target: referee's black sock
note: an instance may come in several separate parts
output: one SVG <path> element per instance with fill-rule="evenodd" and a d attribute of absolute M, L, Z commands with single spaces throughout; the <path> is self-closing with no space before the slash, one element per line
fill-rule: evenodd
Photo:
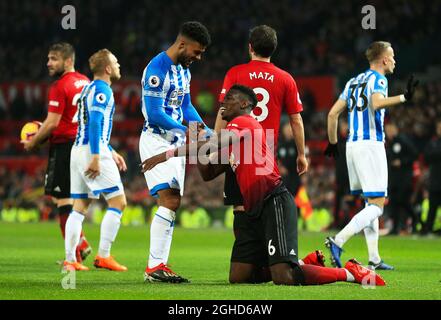
<path fill-rule="evenodd" d="M 66 222 L 68 218 L 70 213 L 72 210 L 73 206 L 69 204 L 70 205 L 64 205 L 57 208 L 58 209 L 59 221 L 60 227 L 63 237 L 64 239 L 65 237 L 65 228 Z"/>

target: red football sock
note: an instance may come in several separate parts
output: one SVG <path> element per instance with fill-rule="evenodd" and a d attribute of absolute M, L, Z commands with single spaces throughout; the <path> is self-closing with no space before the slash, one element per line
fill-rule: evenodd
<path fill-rule="evenodd" d="M 305 265 L 300 266 L 303 272 L 305 280 L 305 285 L 318 285 L 331 283 L 339 281 L 347 281 L 347 276 L 346 271 L 342 268 L 331 268 L 323 267 L 312 265 Z"/>
<path fill-rule="evenodd" d="M 59 223 L 61 231 L 64 240 L 65 236 L 65 228 L 66 222 L 69 216 L 69 214 L 59 214 Z"/>
<path fill-rule="evenodd" d="M 68 214 L 60 214 L 59 217 L 59 221 L 60 227 L 62 234 L 63 238 L 65 238 L 65 228 L 66 222 L 69 216 Z M 83 231 L 81 231 L 80 238 L 80 243 L 82 243 L 82 240 L 85 240 L 84 236 Z"/>
<path fill-rule="evenodd" d="M 59 223 L 63 238 L 65 238 L 65 226 L 70 213 L 72 210 L 72 206 L 70 205 L 66 205 L 58 208 L 59 222 Z M 81 241 L 83 238 L 83 232 L 81 232 L 80 237 L 80 242 L 79 242 L 81 245 Z"/>

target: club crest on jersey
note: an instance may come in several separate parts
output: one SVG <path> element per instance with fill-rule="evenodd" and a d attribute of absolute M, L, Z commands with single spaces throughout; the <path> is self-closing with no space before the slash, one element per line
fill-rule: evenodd
<path fill-rule="evenodd" d="M 153 88 L 155 88 L 159 86 L 160 84 L 160 80 L 158 76 L 154 75 L 153 75 L 149 77 L 148 82 L 149 86 Z"/>
<path fill-rule="evenodd" d="M 106 97 L 104 93 L 99 93 L 96 97 L 96 101 L 99 103 L 104 103 L 106 101 Z"/>

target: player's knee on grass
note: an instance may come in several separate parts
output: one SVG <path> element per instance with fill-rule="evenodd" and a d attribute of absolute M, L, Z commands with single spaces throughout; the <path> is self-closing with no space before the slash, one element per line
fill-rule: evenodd
<path fill-rule="evenodd" d="M 300 285 L 304 283 L 304 279 L 302 271 L 298 265 L 292 266 L 287 263 L 281 263 L 270 266 L 272 280 L 275 285 Z"/>
<path fill-rule="evenodd" d="M 229 280 L 230 284 L 249 283 L 253 283 L 253 273 L 256 267 L 252 264 L 241 263 L 233 262 L 230 267 Z"/>

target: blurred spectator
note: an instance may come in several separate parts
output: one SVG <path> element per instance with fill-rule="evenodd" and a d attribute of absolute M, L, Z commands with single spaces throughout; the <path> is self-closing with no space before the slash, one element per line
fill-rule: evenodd
<path fill-rule="evenodd" d="M 436 121 L 436 137 L 428 145 L 425 151 L 425 159 L 429 166 L 429 183 L 428 187 L 429 195 L 429 211 L 428 215 L 427 220 L 423 226 L 421 233 L 424 235 L 433 232 L 433 226 L 436 215 L 437 210 L 440 205 L 441 207 L 441 118 Z"/>
<path fill-rule="evenodd" d="M 210 216 L 208 215 L 207 211 L 192 199 L 191 199 L 189 204 L 186 208 L 181 211 L 179 217 L 180 225 L 184 228 L 198 229 L 199 228 L 206 228 L 210 226 L 211 222 Z"/>
<path fill-rule="evenodd" d="M 388 161 L 389 183 L 388 191 L 389 195 L 389 203 L 387 208 L 393 221 L 393 228 L 390 234 L 399 234 L 402 232 L 407 232 L 407 222 L 409 216 L 412 221 L 412 233 L 416 232 L 416 228 L 418 221 L 411 204 L 410 197 L 412 193 L 413 163 L 416 159 L 418 155 L 418 150 L 409 137 L 405 133 L 400 133 L 396 124 L 390 121 L 385 127 L 387 140 L 386 151 Z"/>
<path fill-rule="evenodd" d="M 338 133 L 339 134 L 338 143 L 339 156 L 335 161 L 335 195 L 333 215 L 334 218 L 332 227 L 341 230 L 350 221 L 353 216 L 359 209 L 357 205 L 356 197 L 350 193 L 349 178 L 346 157 L 346 143 L 348 132 L 348 127 L 347 118 L 343 117 L 339 122 Z"/>

